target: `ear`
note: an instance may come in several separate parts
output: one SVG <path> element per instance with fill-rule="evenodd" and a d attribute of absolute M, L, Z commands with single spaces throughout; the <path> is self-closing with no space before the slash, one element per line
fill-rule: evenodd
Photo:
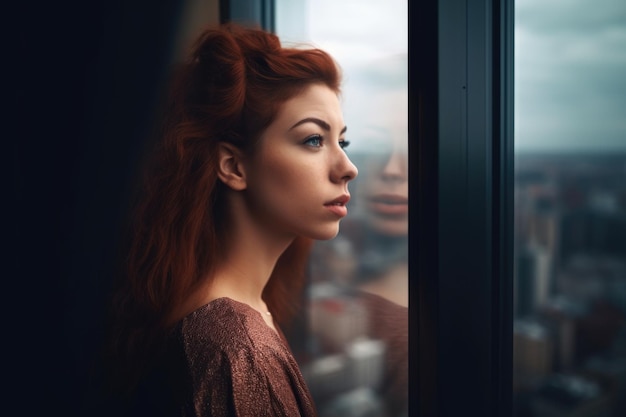
<path fill-rule="evenodd" d="M 236 147 L 231 144 L 224 142 L 220 142 L 218 145 L 218 176 L 223 183 L 235 191 L 240 191 L 246 189 L 247 184 L 242 152 Z"/>

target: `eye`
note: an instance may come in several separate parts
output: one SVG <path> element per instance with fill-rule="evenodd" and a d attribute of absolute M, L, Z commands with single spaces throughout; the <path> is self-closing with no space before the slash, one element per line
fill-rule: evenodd
<path fill-rule="evenodd" d="M 309 137 L 304 141 L 304 144 L 308 146 L 315 147 L 322 147 L 323 137 L 317 134 Z"/>
<path fill-rule="evenodd" d="M 339 142 L 339 146 L 343 149 L 345 149 L 350 145 L 350 141 L 346 140 L 340 140 Z"/>

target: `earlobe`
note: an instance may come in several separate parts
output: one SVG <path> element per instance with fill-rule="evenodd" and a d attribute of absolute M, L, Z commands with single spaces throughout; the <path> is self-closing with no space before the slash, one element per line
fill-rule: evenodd
<path fill-rule="evenodd" d="M 232 189 L 236 191 L 244 190 L 247 186 L 242 154 L 240 150 L 231 144 L 222 141 L 218 146 L 218 176 L 223 183 Z"/>

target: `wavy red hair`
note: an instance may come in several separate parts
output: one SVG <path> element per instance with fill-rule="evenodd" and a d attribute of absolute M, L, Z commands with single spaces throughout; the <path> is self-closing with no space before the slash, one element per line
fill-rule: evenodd
<path fill-rule="evenodd" d="M 283 103 L 313 83 L 321 83 L 340 94 L 340 75 L 337 65 L 329 55 L 318 49 L 284 48 L 276 36 L 266 31 L 229 24 L 204 31 L 194 45 L 188 60 L 175 71 L 158 146 L 144 177 L 140 198 L 131 223 L 132 227 L 123 283 L 115 302 L 117 321 L 116 348 L 132 364 L 185 314 L 183 306 L 196 289 L 211 275 L 212 268 L 221 255 L 220 244 L 228 231 L 221 228 L 225 214 L 222 196 L 222 185 L 217 176 L 217 144 L 226 141 L 249 153 L 254 151 L 255 145 L 264 130 L 274 119 Z M 294 293 L 302 289 L 305 267 L 311 242 L 298 237 L 279 259 L 264 292 L 264 298 L 279 323 L 285 323 L 293 309 Z"/>

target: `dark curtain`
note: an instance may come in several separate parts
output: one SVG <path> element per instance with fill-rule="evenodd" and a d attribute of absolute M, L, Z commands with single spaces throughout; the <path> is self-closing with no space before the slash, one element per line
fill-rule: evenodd
<path fill-rule="evenodd" d="M 0 409 L 3 415 L 79 415 L 103 332 L 104 311 L 117 259 L 120 233 L 126 219 L 129 197 L 138 166 L 152 130 L 171 55 L 180 9 L 174 2 L 96 0 L 91 1 L 47 2 L 35 0 L 16 6 L 4 6 L 9 47 L 3 51 L 4 85 L 9 92 L 3 143 L 11 145 L 11 165 L 14 176 L 11 196 L 5 199 L 10 210 L 5 219 L 8 253 L 3 275 L 4 288 L 5 324 L 3 337 L 4 357 L 9 369 L 9 386 Z"/>

